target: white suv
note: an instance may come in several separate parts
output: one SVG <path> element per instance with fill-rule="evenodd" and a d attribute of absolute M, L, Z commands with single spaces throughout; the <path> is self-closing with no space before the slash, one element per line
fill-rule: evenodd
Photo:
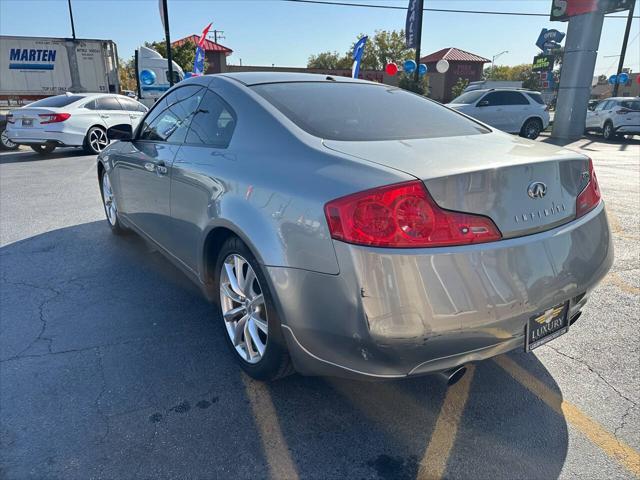
<path fill-rule="evenodd" d="M 640 97 L 612 97 L 597 104 L 593 110 L 588 111 L 586 120 L 585 131 L 588 132 L 593 131 L 602 132 L 604 139 L 609 140 L 618 135 L 640 135 Z"/>
<path fill-rule="evenodd" d="M 541 131 L 547 128 L 550 120 L 547 106 L 539 92 L 519 89 L 508 89 L 487 89 L 471 91 L 463 94 L 453 100 L 447 106 L 477 119 L 495 128 L 531 139 L 537 138 Z"/>

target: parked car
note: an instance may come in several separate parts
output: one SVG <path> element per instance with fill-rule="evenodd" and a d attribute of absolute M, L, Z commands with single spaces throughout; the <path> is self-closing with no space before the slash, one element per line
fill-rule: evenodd
<path fill-rule="evenodd" d="M 114 125 L 123 124 L 135 127 L 148 109 L 140 103 L 125 96 L 112 94 L 82 94 L 68 93 L 42 99 L 10 112 L 7 118 L 6 135 L 11 142 L 20 145 L 29 145 L 36 153 L 45 154 L 52 152 L 56 147 L 63 146 L 83 147 L 88 153 L 100 153 L 108 144 L 106 130 Z"/>
<path fill-rule="evenodd" d="M 113 127 L 108 133 L 115 141 L 97 156 L 97 173 L 107 220 L 113 234 L 133 230 L 148 240 L 190 277 L 216 306 L 211 319 L 218 323 L 232 353 L 246 372 L 257 379 L 274 379 L 292 372 L 371 378 L 395 378 L 439 372 L 452 383 L 464 374 L 464 365 L 516 349 L 530 350 L 566 332 L 580 314 L 592 290 L 610 269 L 613 258 L 612 240 L 592 161 L 582 154 L 505 134 L 430 100 L 395 87 L 348 78 L 293 73 L 247 72 L 189 78 L 171 89 L 153 106 L 135 131 L 129 125 Z"/>
<path fill-rule="evenodd" d="M 453 100 L 447 106 L 477 119 L 495 128 L 531 139 L 535 139 L 549 124 L 550 119 L 548 109 L 540 93 L 535 91 L 503 88 L 499 89 L 483 89 L 464 93 Z"/>
<path fill-rule="evenodd" d="M 619 135 L 640 135 L 640 97 L 613 97 L 602 101 L 596 105 L 594 109 L 587 112 L 585 128 L 585 132 L 601 132 L 605 140 L 610 140 Z"/>

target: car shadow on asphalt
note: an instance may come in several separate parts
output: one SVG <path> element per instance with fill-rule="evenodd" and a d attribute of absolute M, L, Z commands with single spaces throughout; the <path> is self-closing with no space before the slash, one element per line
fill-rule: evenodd
<path fill-rule="evenodd" d="M 354 478 L 415 479 L 428 446 L 440 440 L 433 435 L 447 395 L 447 387 L 433 376 L 375 383 L 294 375 L 265 386 L 242 375 L 226 344 L 221 321 L 189 280 L 137 236 L 115 237 L 103 221 L 60 229 L 0 247 L 1 291 L 0 355 L 2 472 L 10 478 L 103 477 L 262 478 L 279 469 L 277 463 L 288 457 L 298 478 Z M 553 411 L 493 361 L 477 364 L 459 424 L 447 424 L 437 435 L 450 434 L 453 442 L 444 462 L 447 478 L 558 478 L 567 455 L 568 433 L 565 419 Z M 533 354 L 515 353 L 508 356 L 560 395 L 558 385 Z M 256 404 L 254 388 L 263 396 Z"/>
<path fill-rule="evenodd" d="M 82 148 L 63 148 L 54 150 L 52 153 L 46 154 L 39 154 L 29 149 L 22 149 L 15 151 L 0 151 L 0 164 L 7 164 L 28 162 L 53 160 L 63 158 L 86 156 L 88 155 Z"/>

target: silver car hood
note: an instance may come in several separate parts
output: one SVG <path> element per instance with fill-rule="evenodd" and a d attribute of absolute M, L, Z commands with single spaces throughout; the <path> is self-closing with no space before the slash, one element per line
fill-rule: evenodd
<path fill-rule="evenodd" d="M 434 200 L 442 207 L 447 209 L 484 215 L 492 218 L 505 237 L 513 237 L 545 230 L 567 222 L 575 217 L 575 199 L 584 186 L 583 172 L 588 171 L 587 157 L 564 148 L 525 139 L 500 132 L 477 135 L 408 140 L 365 142 L 323 141 L 327 148 L 399 170 L 423 180 Z M 544 198 L 530 198 L 527 188 L 534 182 L 543 182 L 547 188 Z"/>

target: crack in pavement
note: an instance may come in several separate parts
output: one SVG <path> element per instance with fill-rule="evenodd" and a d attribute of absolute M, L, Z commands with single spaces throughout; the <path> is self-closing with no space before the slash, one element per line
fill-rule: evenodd
<path fill-rule="evenodd" d="M 2 278 L 2 282 L 12 285 L 35 289 L 51 293 L 53 293 L 53 295 L 41 301 L 38 306 L 39 319 L 41 323 L 41 328 L 37 336 L 24 348 L 15 355 L 5 360 L 9 360 L 22 358 L 23 354 L 29 350 L 39 341 L 43 340 L 47 342 L 47 351 L 52 354 L 52 346 L 53 338 L 43 336 L 47 327 L 47 320 L 45 317 L 44 309 L 48 303 L 62 295 L 62 291 L 52 287 L 45 287 L 25 282 L 19 282 L 7 280 L 6 278 Z"/>
<path fill-rule="evenodd" d="M 560 355 L 566 358 L 568 358 L 586 367 L 591 372 L 594 374 L 621 398 L 628 402 L 629 404 L 624 414 L 620 418 L 619 425 L 614 428 L 613 435 L 620 445 L 621 440 L 619 437 L 619 433 L 626 425 L 626 419 L 630 414 L 633 408 L 637 407 L 637 403 L 621 392 L 599 373 L 588 364 L 585 360 L 569 355 L 552 346 L 547 344 L 546 346 L 551 350 Z"/>

